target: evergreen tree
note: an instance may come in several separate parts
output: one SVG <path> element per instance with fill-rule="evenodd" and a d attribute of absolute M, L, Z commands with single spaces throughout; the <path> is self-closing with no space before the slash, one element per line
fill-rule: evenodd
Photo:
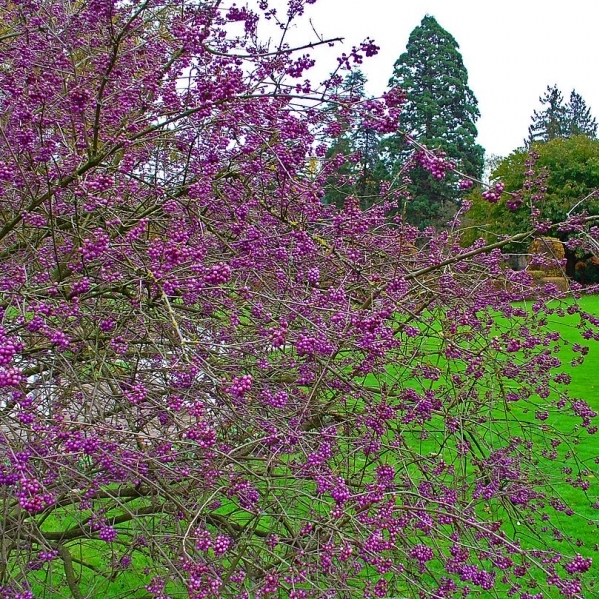
<path fill-rule="evenodd" d="M 545 108 L 539 112 L 534 111 L 531 124 L 528 130 L 527 146 L 536 141 L 545 142 L 561 137 L 567 138 L 581 134 L 593 138 L 597 135 L 597 123 L 582 97 L 575 90 L 571 91 L 569 102 L 564 105 L 562 92 L 555 86 L 548 86 L 546 93 L 538 99 Z"/>
<path fill-rule="evenodd" d="M 581 95 L 572 90 L 569 101 L 565 108 L 567 123 L 568 136 L 585 135 L 595 139 L 597 132 L 597 121 L 595 120 Z"/>
<path fill-rule="evenodd" d="M 566 110 L 563 104 L 563 96 L 560 90 L 555 86 L 547 86 L 547 92 L 538 99 L 545 108 L 541 112 L 534 111 L 531 124 L 528 130 L 528 137 L 525 143 L 528 145 L 533 142 L 538 141 L 546 142 L 559 137 L 567 137 L 567 123 Z"/>
<path fill-rule="evenodd" d="M 460 171 L 477 178 L 482 175 L 484 149 L 476 143 L 477 130 L 475 124 L 480 115 L 477 100 L 468 84 L 468 74 L 459 51 L 459 46 L 453 36 L 439 25 L 433 16 L 425 16 L 420 25 L 411 32 L 406 49 L 394 65 L 394 73 L 389 83 L 390 87 L 400 87 L 406 92 L 406 103 L 400 125 L 402 132 L 390 137 L 386 143 L 386 156 L 388 173 L 394 178 L 409 149 L 406 142 L 405 133 L 428 147 L 441 149 Z M 418 168 L 412 174 L 411 199 L 407 202 L 406 213 L 409 221 L 422 226 L 436 222 L 453 209 L 461 193 L 456 183 L 456 177 L 451 175 L 440 182 L 424 169 Z"/>
<path fill-rule="evenodd" d="M 351 195 L 358 198 L 363 209 L 367 208 L 372 204 L 373 198 L 377 196 L 382 175 L 380 164 L 380 135 L 369 125 L 367 115 L 351 125 L 344 119 L 344 110 L 333 106 L 332 108 L 341 126 L 341 134 L 332 142 L 326 157 L 331 159 L 341 154 L 345 159 L 330 179 L 328 192 L 325 198 L 326 203 L 342 206 L 346 198 Z M 359 69 L 348 74 L 341 85 L 337 97 L 341 106 L 349 103 L 364 102 L 366 98 L 365 86 L 368 80 Z"/>

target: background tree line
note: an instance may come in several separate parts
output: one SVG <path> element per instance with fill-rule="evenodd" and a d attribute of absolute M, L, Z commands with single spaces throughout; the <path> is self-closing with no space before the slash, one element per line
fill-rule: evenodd
<path fill-rule="evenodd" d="M 468 85 L 468 75 L 455 38 L 438 24 L 435 18 L 427 15 L 410 35 L 406 49 L 395 63 L 388 89 L 401 89 L 406 99 L 396 133 L 381 136 L 376 134 L 364 119 L 349 127 L 340 121 L 339 134 L 330 142 L 327 157 L 337 157 L 343 164 L 329 176 L 330 187 L 324 201 L 340 206 L 348 195 L 357 197 L 362 208 L 369 207 L 381 189 L 390 189 L 394 195 L 398 212 L 410 223 L 422 228 L 431 224 L 442 226 L 457 209 L 463 198 L 468 197 L 475 204 L 469 215 L 470 222 L 483 227 L 481 234 L 519 232 L 530 224 L 524 216 L 525 207 L 514 213 L 505 207 L 505 197 L 488 212 L 479 185 L 484 169 L 484 149 L 476 143 L 476 122 L 480 116 L 475 95 Z M 489 163 L 493 182 L 506 176 L 506 191 L 511 193 L 523 183 L 526 170 L 524 154 L 534 148 L 541 156 L 537 166 L 551 168 L 548 200 L 544 203 L 543 217 L 555 223 L 565 215 L 573 203 L 594 189 L 596 182 L 591 156 L 598 125 L 581 95 L 572 89 L 568 102 L 564 102 L 563 93 L 553 84 L 539 99 L 542 109 L 533 113 L 524 149 L 517 149 L 507 158 L 496 157 Z M 408 176 L 404 172 L 412 139 L 438 153 L 441 165 L 448 162 L 462 175 L 450 171 L 442 178 L 417 163 Z M 339 83 L 337 99 L 341 102 L 366 102 L 366 76 L 355 70 Z M 580 136 L 584 138 L 544 148 L 538 145 L 558 139 L 567 140 Z M 587 202 L 586 209 L 594 213 L 595 205 Z M 497 214 L 504 209 L 502 218 Z M 469 239 L 478 234 L 473 231 Z"/>

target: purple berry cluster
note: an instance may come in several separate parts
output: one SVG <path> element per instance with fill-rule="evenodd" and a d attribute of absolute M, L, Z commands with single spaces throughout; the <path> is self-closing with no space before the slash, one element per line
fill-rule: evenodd
<path fill-rule="evenodd" d="M 252 388 L 253 378 L 251 375 L 242 375 L 242 376 L 234 378 L 230 386 L 227 388 L 227 392 L 231 394 L 234 398 L 240 399 L 244 397 Z"/>
<path fill-rule="evenodd" d="M 36 479 L 23 477 L 19 481 L 19 487 L 15 494 L 21 507 L 29 513 L 34 514 L 41 512 L 54 502 L 54 498 L 51 493 L 44 492 L 42 484 Z"/>
<path fill-rule="evenodd" d="M 213 285 L 217 285 L 225 283 L 230 280 L 231 274 L 231 270 L 230 266 L 224 263 L 221 263 L 213 265 L 208 272 L 205 276 L 205 281 L 209 284 Z"/>
<path fill-rule="evenodd" d="M 14 367 L 0 368 L 0 388 L 7 387 L 18 387 L 24 378 L 21 369 Z"/>
<path fill-rule="evenodd" d="M 441 151 L 434 151 L 422 149 L 418 151 L 414 154 L 414 159 L 416 163 L 429 172 L 430 172 L 435 179 L 440 180 L 444 179 L 448 171 L 453 171 L 455 168 L 455 164 L 448 158 L 446 153 Z"/>
<path fill-rule="evenodd" d="M 0 367 L 8 366 L 14 357 L 23 347 L 22 343 L 8 336 L 2 327 L 0 327 Z"/>
<path fill-rule="evenodd" d="M 460 179 L 458 182 L 458 186 L 460 190 L 467 190 L 472 188 L 474 184 L 474 180 L 467 178 L 469 179 L 463 178 L 465 179 Z"/>
<path fill-rule="evenodd" d="M 493 185 L 493 186 L 486 190 L 482 193 L 482 197 L 490 203 L 496 203 L 500 200 L 504 190 L 504 186 L 503 182 L 499 181 Z"/>
<path fill-rule="evenodd" d="M 269 334 L 269 341 L 271 345 L 274 349 L 279 349 L 285 346 L 286 341 L 288 333 L 288 325 L 286 321 L 282 321 L 277 328 L 272 329 Z"/>
<path fill-rule="evenodd" d="M 564 565 L 565 570 L 570 574 L 581 573 L 587 572 L 591 568 L 592 564 L 592 558 L 585 558 L 578 553 L 575 558 L 570 562 Z"/>
<path fill-rule="evenodd" d="M 110 244 L 110 239 L 107 233 L 103 230 L 98 230 L 94 232 L 93 237 L 84 238 L 80 251 L 84 260 L 89 261 L 94 260 L 99 258 L 108 251 Z"/>

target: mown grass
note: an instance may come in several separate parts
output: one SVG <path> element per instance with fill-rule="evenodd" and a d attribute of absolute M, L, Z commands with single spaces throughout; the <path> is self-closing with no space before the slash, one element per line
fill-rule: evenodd
<path fill-rule="evenodd" d="M 598 511 L 591 505 L 599 500 L 599 488 L 596 476 L 597 469 L 596 460 L 599 455 L 599 435 L 592 435 L 578 429 L 580 420 L 571 416 L 561 415 L 558 419 L 552 419 L 552 425 L 556 431 L 574 440 L 571 451 L 590 486 L 586 492 L 565 483 L 559 472 L 564 466 L 560 459 L 550 460 L 539 456 L 538 467 L 554 492 L 575 513 L 569 516 L 562 512 L 552 512 L 547 529 L 540 540 L 530 535 L 522 523 L 516 522 L 514 537 L 519 539 L 523 547 L 535 549 L 545 544 L 562 553 L 574 555 L 579 553 L 585 557 L 595 558 L 592 569 L 586 576 L 588 596 L 599 596 L 599 522 Z M 563 314 L 548 316 L 548 328 L 559 332 L 561 336 L 559 356 L 561 363 L 560 372 L 571 375 L 571 381 L 567 386 L 569 396 L 586 400 L 595 411 L 599 413 L 599 345 L 596 341 L 583 339 L 578 314 L 569 315 L 565 310 Z M 530 423 L 531 427 L 542 427 L 542 423 L 535 419 L 534 408 L 524 403 L 516 402 L 509 405 L 509 417 L 512 422 Z M 577 302 L 581 310 L 599 318 L 599 296 L 584 296 Z M 576 344 L 588 347 L 588 354 L 582 362 L 580 359 L 581 353 L 572 349 Z M 552 302 L 549 307 L 565 309 L 570 302 Z M 488 594 L 482 593 L 480 597 L 497 597 L 496 591 Z M 422 453 L 429 450 L 426 440 L 421 446 Z M 556 590 L 546 597 L 561 597 L 560 593 Z M 563 534 L 557 537 L 553 533 L 558 530 Z M 534 583 L 530 580 L 531 590 L 534 594 Z M 560 456 L 569 451 L 562 449 Z M 497 318 L 497 322 L 500 326 L 502 318 Z M 530 305 L 523 305 L 530 310 Z"/>
<path fill-rule="evenodd" d="M 547 533 L 542 540 L 561 552 L 573 554 L 580 553 L 586 557 L 596 557 L 595 547 L 599 539 L 598 527 L 595 523 L 597 512 L 591 506 L 598 496 L 597 480 L 591 470 L 596 469 L 594 461 L 599 453 L 596 437 L 584 433 L 579 436 L 580 441 L 575 448 L 576 456 L 581 466 L 589 465 L 589 472 L 586 476 L 591 485 L 587 493 L 562 482 L 554 482 L 554 490 L 575 513 L 572 517 L 553 512 Z M 549 317 L 549 327 L 559 332 L 564 342 L 559 354 L 562 364 L 560 371 L 572 375 L 572 381 L 568 387 L 571 396 L 585 398 L 595 410 L 599 411 L 599 348 L 594 341 L 585 342 L 581 337 L 581 331 L 577 326 L 579 318 L 574 315 Z M 132 554 L 133 562 L 128 570 L 120 572 L 115 568 L 113 581 L 107 580 L 105 576 L 96 576 L 93 570 L 88 568 L 78 569 L 81 573 L 79 584 L 86 597 L 102 596 L 107 599 L 144 596 L 145 592 L 138 589 L 148 582 L 148 575 L 153 569 L 152 564 L 142 555 Z M 113 551 L 108 544 L 90 539 L 76 547 L 80 554 L 73 554 L 76 560 L 84 561 L 92 567 L 105 568 L 107 552 Z M 509 412 L 498 417 L 507 415 L 514 422 L 526 422 L 533 426 L 541 426 L 534 416 L 534 410 L 517 402 L 510 405 Z M 538 467 L 545 473 L 548 482 L 561 481 L 561 477 L 554 476 L 561 467 L 560 461 L 541 459 Z M 527 533 L 526 528 L 515 523 L 514 536 L 519 539 L 524 547 L 536 548 L 539 542 Z M 599 317 L 599 296 L 587 296 L 578 300 L 582 310 Z M 414 448 L 423 455 L 436 450 L 438 443 L 436 439 L 432 438 L 422 440 L 415 437 L 412 441 Z M 53 573 L 56 596 L 68 596 L 69 592 L 65 586 L 64 575 L 59 569 Z M 32 575 L 37 579 L 33 585 L 35 596 L 47 597 L 48 581 L 39 573 Z M 576 426 L 575 419 L 564 417 L 555 424 L 558 430 L 567 435 L 573 432 Z M 599 581 L 599 564 L 595 563 L 588 577 L 590 596 L 596 596 L 595 581 Z M 58 529 L 73 525 L 63 519 L 51 517 L 45 523 L 44 530 Z M 577 343 L 589 346 L 589 353 L 582 365 L 578 363 L 579 353 L 573 351 L 572 346 Z M 169 588 L 172 597 L 186 596 L 183 589 Z M 128 536 L 130 525 L 119 526 L 119 535 Z M 563 531 L 563 539 L 558 539 L 553 536 L 554 527 Z M 234 503 L 229 506 L 223 504 L 220 511 L 224 516 L 229 509 L 235 509 Z M 389 366 L 389 378 L 395 378 L 394 368 Z M 497 597 L 496 593 L 483 594 L 479 597 Z M 377 384 L 374 380 L 366 380 L 365 384 Z M 404 372 L 401 377 L 410 384 Z M 532 587 L 530 592 L 534 592 L 534 581 L 530 581 Z M 557 591 L 549 597 L 559 597 Z M 433 569 L 436 563 L 432 562 L 428 565 Z M 422 384 L 414 380 L 414 387 Z M 118 546 L 113 555 L 118 556 Z M 498 318 L 498 327 L 502 324 Z M 361 466 L 354 464 L 354 469 Z"/>
<path fill-rule="evenodd" d="M 536 549 L 546 545 L 562 553 L 594 558 L 593 568 L 586 575 L 587 587 L 585 596 L 599 596 L 599 513 L 592 505 L 599 500 L 599 488 L 597 478 L 597 460 L 599 456 L 599 434 L 591 435 L 579 428 L 580 419 L 564 415 L 551 421 L 555 430 L 574 441 L 570 449 L 562 449 L 557 460 L 538 457 L 538 467 L 553 491 L 574 513 L 569 516 L 562 512 L 554 511 L 547 523 L 547 529 L 539 539 L 531 535 L 523 524 L 516 521 L 512 535 L 521 542 L 522 547 Z M 595 411 L 599 413 L 599 342 L 583 339 L 578 316 L 564 313 L 548 317 L 548 328 L 559 332 L 561 336 L 559 356 L 561 363 L 559 371 L 571 375 L 571 382 L 567 386 L 569 397 L 585 399 Z M 564 466 L 560 458 L 567 452 L 574 454 L 583 479 L 588 481 L 590 486 L 586 492 L 565 482 L 560 472 Z M 527 423 L 532 427 L 542 428 L 542 423 L 535 418 L 535 409 L 528 403 L 516 402 L 509 405 L 505 426 L 508 427 L 510 422 Z M 599 296 L 584 296 L 577 302 L 581 310 L 599 318 Z M 419 451 L 424 455 L 435 449 L 436 441 L 429 438 L 419 442 Z M 582 362 L 580 359 L 581 353 L 572 349 L 576 344 L 588 347 L 588 354 Z M 484 599 L 498 596 L 496 590 L 478 595 Z M 554 302 L 549 307 L 567 307 L 568 302 Z M 562 597 L 556 589 L 545 597 Z M 529 580 L 531 594 L 535 592 L 535 581 Z M 505 437 L 502 433 L 500 424 L 498 441 Z M 504 319 L 497 318 L 499 329 Z"/>
<path fill-rule="evenodd" d="M 562 501 L 574 511 L 574 516 L 557 513 L 552 516 L 552 524 L 564 532 L 564 538 L 560 540 L 548 536 L 548 544 L 557 550 L 574 554 L 579 553 L 585 557 L 594 558 L 593 566 L 587 577 L 589 590 L 594 597 L 599 595 L 599 512 L 591 505 L 599 500 L 599 487 L 596 475 L 598 470 L 596 460 L 599 456 L 599 434 L 591 435 L 583 433 L 574 449 L 577 458 L 583 470 L 588 467 L 588 472 L 584 477 L 591 485 L 586 493 L 563 482 L 554 484 L 554 490 L 561 497 Z M 551 317 L 548 324 L 559 332 L 566 343 L 561 349 L 559 357 L 562 361 L 561 371 L 572 376 L 568 389 L 571 397 L 585 399 L 595 411 L 599 413 L 599 343 L 582 339 L 576 316 L 566 315 L 562 317 Z M 599 296 L 583 296 L 578 302 L 582 310 L 599 318 Z M 557 429 L 566 434 L 574 433 L 576 426 L 574 418 L 563 417 L 555 425 Z M 541 466 L 549 479 L 553 479 L 556 470 L 561 464 L 542 459 Z M 532 421 L 533 415 L 528 411 L 516 406 L 513 413 L 515 418 Z M 572 348 L 576 343 L 589 347 L 589 352 L 584 361 L 580 363 L 580 352 L 574 352 Z M 530 541 L 531 547 L 535 541 Z"/>

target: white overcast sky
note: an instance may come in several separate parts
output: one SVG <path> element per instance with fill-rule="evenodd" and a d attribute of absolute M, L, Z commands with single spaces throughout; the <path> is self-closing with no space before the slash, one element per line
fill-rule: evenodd
<path fill-rule="evenodd" d="M 378 95 L 385 90 L 396 60 L 405 49 L 410 33 L 426 14 L 434 16 L 442 27 L 451 33 L 458 43 L 469 75 L 469 84 L 478 100 L 481 117 L 477 123 L 479 134 L 478 141 L 489 154 L 507 155 L 522 144 L 534 109 L 540 109 L 539 97 L 549 85 L 557 84 L 567 100 L 573 87 L 581 95 L 599 121 L 599 0 L 358 0 L 318 0 L 315 4 L 307 7 L 306 14 L 317 32 L 327 37 L 340 36 L 345 37 L 344 48 L 350 48 L 370 35 L 381 48 L 377 56 L 366 60 L 361 68 L 369 80 L 368 93 Z M 308 74 L 315 80 L 323 80 L 319 73 L 326 73 L 334 67 L 334 58 L 340 50 L 328 49 L 315 57 L 325 62 Z M 309 30 L 300 32 L 298 26 L 297 39 L 304 39 Z M 271 0 L 271 6 L 280 6 L 280 0 Z"/>

